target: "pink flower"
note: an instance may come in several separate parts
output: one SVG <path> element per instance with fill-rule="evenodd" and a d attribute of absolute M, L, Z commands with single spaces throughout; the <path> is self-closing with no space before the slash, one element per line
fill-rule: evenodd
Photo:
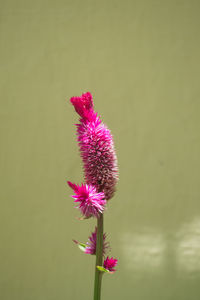
<path fill-rule="evenodd" d="M 104 265 L 103 265 L 105 269 L 106 269 L 111 272 L 115 272 L 116 270 L 114 268 L 117 264 L 118 260 L 113 258 L 114 257 L 109 258 L 107 255 L 107 257 L 104 261 Z"/>
<path fill-rule="evenodd" d="M 105 207 L 106 202 L 104 193 L 102 192 L 98 193 L 95 187 L 87 184 L 85 185 L 82 184 L 81 186 L 74 184 L 68 181 L 68 185 L 74 190 L 75 194 L 71 197 L 75 199 L 74 203 L 75 202 L 79 202 L 79 203 L 78 207 L 83 215 L 87 218 L 91 217 L 92 216 L 98 217 L 100 213 L 102 213 Z"/>
<path fill-rule="evenodd" d="M 93 232 L 92 233 L 90 237 L 89 238 L 89 242 L 86 243 L 85 253 L 93 255 L 97 254 L 96 253 L 96 249 L 97 233 L 97 227 L 95 227 L 95 231 Z M 106 252 L 110 247 L 108 242 L 106 242 L 106 233 L 104 233 L 103 236 L 103 254 L 104 256 Z"/>
<path fill-rule="evenodd" d="M 89 92 L 84 94 L 80 97 L 72 97 L 70 100 L 74 107 L 76 111 L 81 117 L 80 124 L 76 124 L 77 128 L 77 133 L 81 156 L 83 160 L 85 177 L 86 183 L 96 187 L 97 192 L 104 192 L 105 196 L 105 199 L 109 199 L 113 196 L 118 178 L 118 173 L 117 160 L 114 147 L 113 140 L 112 136 L 109 130 L 102 122 L 99 116 L 98 117 L 96 112 L 95 114 L 92 96 Z"/>
<path fill-rule="evenodd" d="M 92 95 L 88 92 L 84 94 L 83 93 L 81 97 L 72 97 L 70 100 L 74 107 L 77 113 L 82 117 L 82 121 L 86 120 L 91 121 L 92 121 L 94 117 L 95 120 L 95 116 L 94 109 L 93 111 L 94 106 L 92 98 Z"/>

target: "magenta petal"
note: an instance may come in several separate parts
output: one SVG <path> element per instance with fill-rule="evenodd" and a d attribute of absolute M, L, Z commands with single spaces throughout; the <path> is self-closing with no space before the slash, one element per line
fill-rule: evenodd
<path fill-rule="evenodd" d="M 75 191 L 78 191 L 78 186 L 77 185 L 72 183 L 69 181 L 67 181 L 68 185 Z"/>

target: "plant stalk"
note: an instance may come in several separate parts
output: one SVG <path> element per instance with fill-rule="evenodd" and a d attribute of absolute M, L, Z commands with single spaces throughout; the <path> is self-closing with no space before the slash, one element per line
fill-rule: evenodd
<path fill-rule="evenodd" d="M 100 214 L 99 218 L 97 218 L 97 233 L 96 252 L 96 256 L 95 273 L 94 292 L 94 300 L 100 300 L 101 298 L 101 288 L 102 276 L 102 272 L 97 269 L 97 266 L 102 266 L 103 262 L 103 214 Z"/>

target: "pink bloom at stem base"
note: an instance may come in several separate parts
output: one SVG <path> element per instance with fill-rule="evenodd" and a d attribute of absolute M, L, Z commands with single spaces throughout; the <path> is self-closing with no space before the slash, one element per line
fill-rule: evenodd
<path fill-rule="evenodd" d="M 107 255 L 107 257 L 104 261 L 103 267 L 110 272 L 114 272 L 117 271 L 113 268 L 117 265 L 118 260 L 113 258 L 114 257 L 109 258 Z"/>
<path fill-rule="evenodd" d="M 79 202 L 79 205 L 76 207 L 80 209 L 80 210 L 83 215 L 87 218 L 92 217 L 90 216 L 98 217 L 100 213 L 102 213 L 105 208 L 106 200 L 105 201 L 105 196 L 103 192 L 98 193 L 95 187 L 91 185 L 85 184 L 87 185 L 82 184 L 81 186 L 74 184 L 69 181 L 68 180 L 68 185 L 74 190 L 75 194 L 71 196 L 76 200 L 73 202 Z"/>
<path fill-rule="evenodd" d="M 89 238 L 89 242 L 86 243 L 85 253 L 89 254 L 94 255 L 96 254 L 96 250 L 97 234 L 97 227 L 95 227 L 95 231 L 93 232 L 92 233 L 90 237 Z M 103 255 L 105 255 L 106 251 L 110 248 L 109 243 L 110 242 L 106 242 L 106 233 L 104 233 L 103 236 Z"/>

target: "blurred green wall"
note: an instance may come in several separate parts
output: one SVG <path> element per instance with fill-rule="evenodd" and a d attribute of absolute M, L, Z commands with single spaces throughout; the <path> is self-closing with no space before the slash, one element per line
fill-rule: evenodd
<path fill-rule="evenodd" d="M 120 180 L 117 193 L 110 203 L 105 216 L 105 228 L 112 246 L 112 255 L 119 258 L 118 270 L 114 276 L 105 276 L 103 283 L 102 299 L 171 300 L 198 300 L 200 296 L 200 192 L 199 188 L 200 150 L 200 34 L 200 1 L 173 0 L 119 1 L 65 0 L 50 1 L 0 0 L 0 129 L 1 133 L 0 164 L 1 175 L 0 204 L 0 300 L 41 300 L 92 299 L 93 287 L 94 258 L 81 253 L 72 242 L 73 237 L 84 242 L 94 227 L 96 220 L 77 221 L 78 212 L 74 207 L 66 181 L 82 182 L 82 166 L 76 143 L 75 128 L 73 124 L 77 122 L 77 117 L 68 101 L 70 97 L 89 90 L 93 94 L 96 108 L 114 135 L 120 170 Z"/>

